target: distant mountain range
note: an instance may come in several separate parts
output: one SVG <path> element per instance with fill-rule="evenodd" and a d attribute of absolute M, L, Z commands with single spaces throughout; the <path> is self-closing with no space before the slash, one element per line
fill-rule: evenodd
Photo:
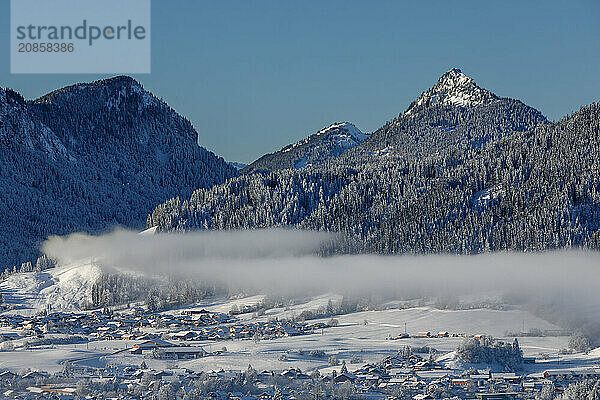
<path fill-rule="evenodd" d="M 231 229 L 285 226 L 344 233 L 346 251 L 393 253 L 473 253 L 502 250 L 534 250 L 577 247 L 600 248 L 600 105 L 593 104 L 552 124 L 538 111 L 514 99 L 502 98 L 478 86 L 474 80 L 455 68 L 442 75 L 434 86 L 426 91 L 402 113 L 373 133 L 351 141 L 351 145 L 329 152 L 335 136 L 324 133 L 337 130 L 337 124 L 304 140 L 261 158 L 243 170 L 243 175 L 216 187 L 197 190 L 187 201 L 174 198 L 158 206 L 148 218 L 148 227 L 155 227 L 160 231 L 206 229 Z"/>
<path fill-rule="evenodd" d="M 240 170 L 246 167 L 248 165 L 243 163 L 230 161 L 228 164 L 238 170 Z"/>
<path fill-rule="evenodd" d="M 0 202 L 4 225 L 0 233 L 0 268 L 35 259 L 39 243 L 49 235 L 81 231 L 98 233 L 118 225 L 132 228 L 155 227 L 158 231 L 253 228 L 284 226 L 344 233 L 346 250 L 386 253 L 475 253 L 498 250 L 534 250 L 570 247 L 600 247 L 600 105 L 593 104 L 557 122 L 549 122 L 540 112 L 515 99 L 502 98 L 476 84 L 474 80 L 455 67 L 444 74 L 403 112 L 369 135 L 347 122 L 336 123 L 249 164 L 230 163 L 197 145 L 197 134 L 190 123 L 128 76 L 66 87 L 29 102 L 16 92 L 0 88 L 0 184 L 3 190 Z"/>
<path fill-rule="evenodd" d="M 60 235 L 80 231 L 95 233 L 118 226 L 140 229 L 144 227 L 147 214 L 159 203 L 175 196 L 189 197 L 194 189 L 211 187 L 237 175 L 237 170 L 219 157 L 197 145 L 197 133 L 189 122 L 131 78 L 120 76 L 111 79 L 71 86 L 55 91 L 35 100 L 27 101 L 19 94 L 9 89 L 0 88 L 0 173 L 2 228 L 0 232 L 0 268 L 36 259 L 38 245 L 49 235 Z"/>

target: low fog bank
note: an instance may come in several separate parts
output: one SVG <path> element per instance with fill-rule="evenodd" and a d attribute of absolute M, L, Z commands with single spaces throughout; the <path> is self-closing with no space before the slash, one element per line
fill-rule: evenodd
<path fill-rule="evenodd" d="M 70 263 L 87 258 L 93 258 L 104 264 L 111 265 L 121 265 L 148 272 L 173 272 L 174 267 L 196 261 L 212 259 L 253 259 L 295 257 L 318 253 L 335 244 L 337 236 L 322 232 L 309 232 L 297 230 L 269 229 L 250 231 L 200 231 L 188 233 L 141 234 L 137 232 L 119 229 L 107 234 L 96 236 L 81 233 L 77 233 L 66 236 L 52 236 L 42 244 L 42 252 L 62 264 Z"/>
<path fill-rule="evenodd" d="M 600 292 L 596 289 L 600 254 L 580 251 L 561 251 L 537 253 L 495 253 L 472 256 L 439 255 L 433 256 L 400 256 L 348 255 L 320 257 L 324 250 L 335 248 L 336 236 L 320 232 L 273 229 L 245 231 L 219 231 L 146 235 L 123 230 L 100 236 L 77 234 L 64 237 L 51 237 L 42 245 L 43 252 L 61 264 L 92 258 L 101 266 L 150 275 L 177 276 L 199 281 L 223 285 L 233 291 L 279 295 L 291 297 L 331 292 L 360 296 L 376 296 L 380 298 L 451 297 L 476 294 L 500 294 L 511 303 L 528 305 L 546 318 L 570 327 L 594 324 L 600 320 Z"/>

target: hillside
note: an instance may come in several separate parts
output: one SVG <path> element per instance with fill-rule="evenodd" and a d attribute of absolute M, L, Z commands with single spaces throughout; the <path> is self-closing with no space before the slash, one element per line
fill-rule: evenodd
<path fill-rule="evenodd" d="M 481 149 L 491 142 L 515 133 L 533 129 L 537 126 L 548 123 L 542 113 L 518 100 L 499 97 L 488 90 L 479 87 L 473 79 L 462 73 L 460 69 L 454 68 L 442 75 L 434 86 L 413 101 L 406 111 L 374 132 L 363 144 L 348 154 L 352 157 L 358 157 L 368 159 L 373 156 L 390 155 L 412 157 L 423 157 L 448 151 L 455 152 Z"/>
<path fill-rule="evenodd" d="M 143 228 L 146 215 L 159 203 L 175 196 L 188 197 L 194 189 L 210 187 L 236 175 L 237 171 L 221 158 L 197 145 L 198 136 L 191 123 L 142 87 L 138 82 L 128 77 L 116 77 L 111 79 L 66 87 L 35 100 L 27 101 L 19 94 L 9 89 L 0 89 L 0 183 L 3 190 L 0 207 L 3 217 L 3 228 L 0 234 L 0 269 L 36 259 L 38 244 L 49 235 L 61 235 L 77 231 L 100 232 L 116 226 Z"/>
<path fill-rule="evenodd" d="M 101 276 L 101 268 L 90 262 L 79 262 L 67 266 L 50 268 L 41 272 L 33 272 L 13 274 L 0 284 L 0 289 L 2 293 L 4 304 L 12 313 L 17 312 L 21 315 L 35 314 L 41 311 L 76 311 L 81 310 L 82 305 L 89 301 L 94 282 Z"/>
<path fill-rule="evenodd" d="M 285 170 L 242 176 L 215 188 L 197 190 L 186 203 L 174 198 L 158 206 L 148 218 L 148 226 L 155 226 L 160 231 L 204 229 L 226 229 L 286 226 L 344 233 L 348 239 L 347 250 L 386 253 L 432 253 L 445 252 L 467 254 L 503 250 L 534 250 L 577 247 L 598 247 L 600 240 L 600 183 L 598 175 L 600 155 L 600 105 L 593 104 L 555 123 L 548 123 L 540 113 L 516 100 L 503 99 L 476 91 L 479 95 L 460 97 L 480 99 L 473 104 L 432 101 L 415 102 L 404 114 L 374 133 L 360 145 L 322 167 L 308 170 Z M 445 131 L 450 116 L 456 117 L 449 130 Z M 401 151 L 388 149 L 402 142 Z"/>

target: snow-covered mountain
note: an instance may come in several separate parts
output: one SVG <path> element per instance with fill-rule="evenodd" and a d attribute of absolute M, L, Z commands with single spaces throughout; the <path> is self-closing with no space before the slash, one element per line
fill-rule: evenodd
<path fill-rule="evenodd" d="M 300 169 L 273 170 L 267 177 L 260 174 L 248 174 L 208 190 L 199 190 L 186 201 L 175 199 L 158 206 L 148 219 L 148 227 L 157 227 L 158 231 L 205 229 L 239 229 L 284 226 L 321 231 L 341 232 L 348 239 L 347 250 L 383 253 L 475 253 L 497 250 L 533 250 L 577 247 L 600 248 L 599 166 L 600 154 L 600 105 L 593 104 L 552 124 L 538 111 L 517 100 L 483 94 L 463 98 L 478 99 L 473 105 L 441 102 L 417 105 L 409 115 L 402 114 L 373 133 L 359 145 L 317 167 Z M 445 82 L 455 82 L 457 94 L 464 85 L 476 91 L 471 80 L 463 78 L 457 71 L 450 71 L 437 88 L 446 87 Z M 275 159 L 274 168 L 281 162 L 293 163 L 298 157 Z M 298 145 L 286 152 L 280 151 L 277 156 L 295 152 Z M 429 93 L 442 92 L 433 88 Z"/>
<path fill-rule="evenodd" d="M 319 131 L 300 141 L 289 145 L 274 153 L 268 154 L 258 159 L 243 170 L 243 172 L 256 172 L 269 171 L 283 169 L 301 169 L 320 165 L 330 159 L 338 157 L 346 151 L 361 144 L 369 136 L 360 131 L 356 126 L 348 122 L 342 122 L 340 123 L 335 123 Z"/>
<path fill-rule="evenodd" d="M 514 133 L 532 129 L 539 125 L 549 123 L 542 113 L 518 100 L 500 97 L 488 90 L 479 87 L 473 78 L 466 75 L 458 68 L 453 68 L 442 75 L 432 87 L 424 92 L 410 105 L 406 111 L 371 134 L 369 138 L 360 146 L 352 150 L 348 156 L 353 157 L 360 153 L 368 161 L 372 156 L 389 155 L 412 157 L 420 157 L 447 151 L 482 148 L 491 141 L 505 137 Z"/>
<path fill-rule="evenodd" d="M 408 108 L 405 114 L 411 114 L 420 106 L 427 108 L 437 104 L 461 106 L 475 106 L 488 104 L 499 99 L 496 95 L 489 91 L 481 88 L 475 83 L 474 79 L 466 75 L 458 68 L 453 68 L 442 75 L 434 86 L 425 92 L 414 102 Z"/>
<path fill-rule="evenodd" d="M 144 227 L 145 218 L 155 205 L 174 196 L 189 196 L 193 190 L 218 184 L 238 173 L 221 158 L 197 145 L 198 135 L 189 121 L 142 87 L 140 83 L 129 77 L 120 77 L 66 87 L 32 101 L 27 101 L 15 91 L 0 88 L 0 186 L 3 192 L 0 198 L 0 212 L 3 218 L 3 228 L 0 232 L 0 269 L 37 258 L 37 245 L 49 235 L 83 231 L 93 233 L 107 230 L 116 225 L 139 229 Z"/>

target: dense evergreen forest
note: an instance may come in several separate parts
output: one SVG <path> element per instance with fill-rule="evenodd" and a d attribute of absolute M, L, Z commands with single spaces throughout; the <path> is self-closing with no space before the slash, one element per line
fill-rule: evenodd
<path fill-rule="evenodd" d="M 579 247 L 600 247 L 600 105 L 593 104 L 557 122 L 548 122 L 540 112 L 516 100 L 500 98 L 482 89 L 458 70 L 451 70 L 409 107 L 407 111 L 372 134 L 361 144 L 316 166 L 300 169 L 285 169 L 246 174 L 220 185 L 195 191 L 189 198 L 176 197 L 160 205 L 148 216 L 147 227 L 156 226 L 161 231 L 205 229 L 239 229 L 281 226 L 344 233 L 347 238 L 346 250 L 350 252 L 407 253 L 448 253 L 471 254 L 488 251 L 509 250 L 519 251 Z"/>
<path fill-rule="evenodd" d="M 0 88 L 0 173 L 2 229 L 0 233 L 0 269 L 36 259 L 39 243 L 51 235 L 61 235 L 79 231 L 98 233 L 119 225 L 142 230 L 147 214 L 159 203 L 177 195 L 189 196 L 194 189 L 212 186 L 238 174 L 225 160 L 197 145 L 198 136 L 191 123 L 144 89 L 130 77 L 117 77 L 112 79 L 77 85 L 58 90 L 36 100 L 27 101 L 15 91 Z"/>

